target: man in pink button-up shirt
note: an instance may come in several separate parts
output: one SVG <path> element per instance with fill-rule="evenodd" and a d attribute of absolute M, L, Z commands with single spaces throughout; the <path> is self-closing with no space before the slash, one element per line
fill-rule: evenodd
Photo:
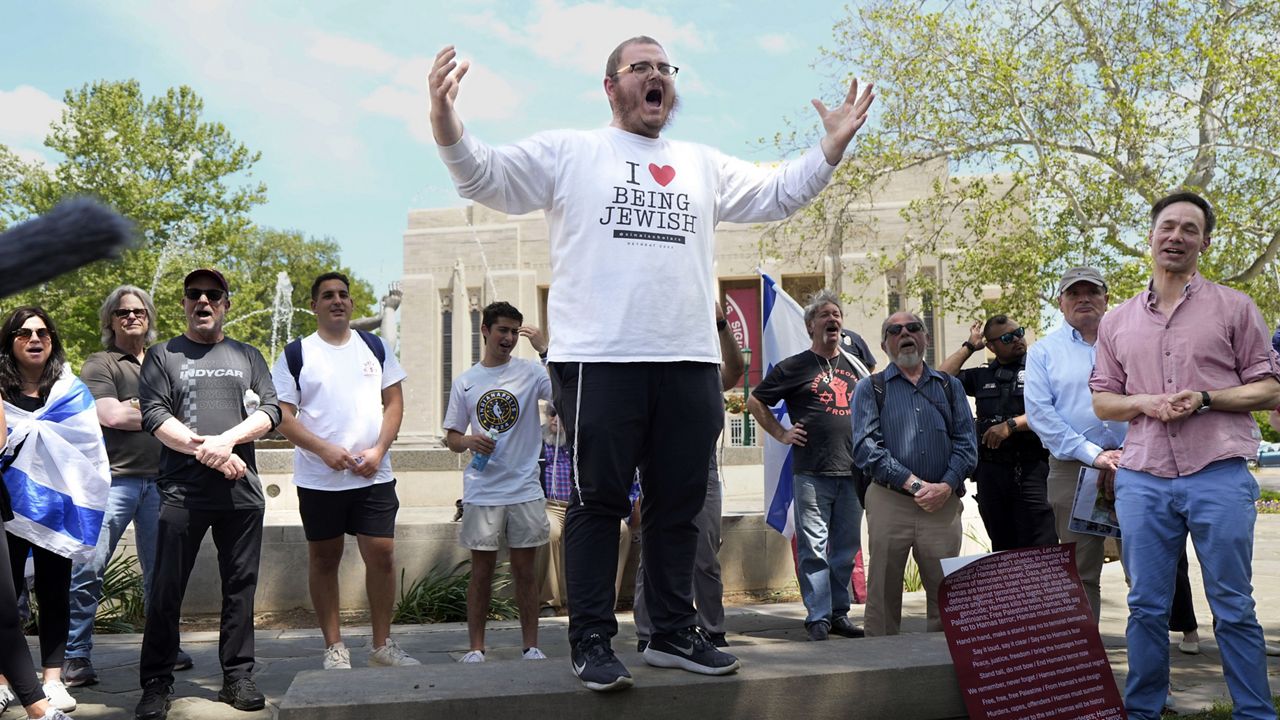
<path fill-rule="evenodd" d="M 1169 684 L 1168 619 L 1177 562 L 1189 533 L 1202 566 L 1205 590 L 1215 617 L 1215 633 L 1236 718 L 1276 718 L 1268 683 L 1263 633 L 1257 621 L 1252 596 L 1252 549 L 1258 487 L 1245 462 L 1257 452 L 1259 432 L 1249 412 L 1280 405 L 1280 366 L 1274 361 L 1262 315 L 1247 295 L 1206 280 L 1197 273 L 1199 255 L 1208 249 L 1216 217 L 1208 201 L 1192 192 L 1178 192 L 1161 199 L 1152 207 L 1149 237 L 1154 269 L 1148 289 L 1106 314 L 1100 326 L 1094 370 L 1090 380 L 1095 412 L 1100 419 L 1131 422 L 1115 481 L 1117 513 L 1125 540 L 1122 551 L 1131 582 L 1127 636 L 1130 663 L 1124 702 L 1131 718 L 1159 718 Z"/>

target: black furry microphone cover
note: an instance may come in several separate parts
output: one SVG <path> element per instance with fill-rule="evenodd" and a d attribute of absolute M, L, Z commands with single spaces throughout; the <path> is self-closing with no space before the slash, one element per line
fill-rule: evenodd
<path fill-rule="evenodd" d="M 0 298 L 34 286 L 94 261 L 107 258 L 117 258 L 132 241 L 132 224 L 114 211 L 86 197 L 64 200 L 46 214 L 14 226 L 0 235 Z"/>

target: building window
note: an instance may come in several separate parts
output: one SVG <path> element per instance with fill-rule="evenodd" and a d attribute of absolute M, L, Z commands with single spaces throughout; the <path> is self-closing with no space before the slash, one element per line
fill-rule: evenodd
<path fill-rule="evenodd" d="M 813 296 L 825 286 L 825 277 L 820 274 L 813 274 L 809 275 L 782 275 L 782 289 L 794 300 L 803 307 L 807 306 Z"/>
<path fill-rule="evenodd" d="M 921 318 L 926 330 L 930 336 L 930 340 L 926 346 L 925 362 L 931 367 L 936 366 L 936 355 L 935 346 L 937 342 L 937 337 L 934 310 L 933 293 L 930 289 L 922 294 L 921 313 Z"/>
<path fill-rule="evenodd" d="M 480 309 L 477 308 L 470 311 L 471 333 L 471 353 L 472 363 L 479 363 L 482 358 L 482 339 L 481 328 L 482 314 Z"/>
<path fill-rule="evenodd" d="M 441 418 L 447 413 L 453 377 L 452 358 L 452 309 L 444 309 L 441 314 L 441 340 L 440 344 L 441 370 Z"/>

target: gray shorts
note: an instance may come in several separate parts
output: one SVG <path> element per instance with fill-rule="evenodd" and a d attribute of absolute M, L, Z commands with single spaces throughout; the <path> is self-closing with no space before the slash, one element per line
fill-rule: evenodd
<path fill-rule="evenodd" d="M 549 541 L 550 526 L 545 510 L 545 499 L 538 499 L 523 503 L 498 506 L 484 506 L 464 504 L 462 526 L 459 535 L 459 543 L 464 548 L 481 551 L 495 551 L 499 549 L 505 536 L 508 548 L 530 548 L 545 545 Z"/>

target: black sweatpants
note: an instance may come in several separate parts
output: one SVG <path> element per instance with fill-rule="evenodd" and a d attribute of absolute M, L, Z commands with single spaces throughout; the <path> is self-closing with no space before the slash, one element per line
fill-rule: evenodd
<path fill-rule="evenodd" d="M 566 516 L 564 534 L 571 645 L 594 632 L 610 638 L 617 633 L 614 588 L 620 519 L 630 513 L 628 494 L 638 467 L 642 478 L 642 557 L 647 571 L 644 591 L 654 635 L 666 634 L 697 623 L 692 594 L 692 575 L 698 537 L 695 519 L 704 504 L 708 464 L 723 425 L 724 412 L 718 366 L 709 363 L 675 362 L 667 363 L 553 363 L 550 367 L 557 409 L 575 453 L 575 487 Z"/>
<path fill-rule="evenodd" d="M 22 705 L 31 705 L 45 697 L 40 681 L 37 677 L 26 639 L 22 630 L 18 610 L 16 586 L 12 574 L 0 572 L 0 674 L 4 675 Z M 10 551 L 8 540 L 12 538 L 3 528 L 3 524 L 0 520 L 0 557 L 9 557 Z"/>
<path fill-rule="evenodd" d="M 994 551 L 1055 545 L 1058 541 L 1053 510 L 1048 501 L 1047 488 L 1048 460 L 1027 460 L 1016 463 L 1005 463 L 979 460 L 972 477 L 977 484 L 977 499 L 978 507 Z"/>
<path fill-rule="evenodd" d="M 179 645 L 179 621 L 183 598 L 203 537 L 210 530 L 216 547 L 221 581 L 222 605 L 219 645 L 219 656 L 225 680 L 232 681 L 251 676 L 254 666 L 254 602 L 260 559 L 264 509 L 210 511 L 194 510 L 163 504 L 160 511 L 156 557 L 140 660 L 140 678 L 143 686 L 151 679 L 162 678 L 171 684 Z"/>
<path fill-rule="evenodd" d="M 16 589 L 23 582 L 26 559 L 30 550 L 34 566 L 34 591 L 39 607 L 39 639 L 42 668 L 62 668 L 70 624 L 70 591 L 72 564 L 70 559 L 35 545 L 15 535 L 8 534 L 8 556 L 11 572 L 11 581 Z"/>

